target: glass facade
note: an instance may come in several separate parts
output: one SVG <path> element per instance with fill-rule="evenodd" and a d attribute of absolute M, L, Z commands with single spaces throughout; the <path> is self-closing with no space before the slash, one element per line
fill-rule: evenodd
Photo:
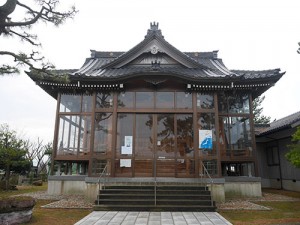
<path fill-rule="evenodd" d="M 191 93 L 167 90 L 169 91 L 141 91 L 101 92 L 88 95 L 81 95 L 61 94 L 60 98 L 57 125 L 55 152 L 55 161 L 75 163 L 81 160 L 76 171 L 97 177 L 106 166 L 111 177 L 200 177 L 204 172 L 204 167 L 211 176 L 218 177 L 228 175 L 231 163 L 241 160 L 249 166 L 248 170 L 254 167 L 253 150 L 253 133 L 250 121 L 250 103 L 248 94 L 227 93 L 223 92 Z M 235 168 L 244 168 L 240 164 Z"/>

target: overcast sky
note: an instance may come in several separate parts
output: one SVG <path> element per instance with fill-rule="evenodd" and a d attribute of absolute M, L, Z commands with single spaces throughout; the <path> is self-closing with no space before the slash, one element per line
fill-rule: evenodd
<path fill-rule="evenodd" d="M 57 28 L 40 22 L 32 31 L 38 34 L 40 42 L 44 45 L 40 50 L 50 62 L 54 63 L 57 69 L 76 69 L 81 67 L 86 58 L 90 56 L 90 49 L 101 51 L 127 51 L 143 40 L 151 21 L 159 22 L 159 27 L 168 42 L 181 51 L 208 51 L 219 50 L 219 56 L 229 69 L 254 70 L 262 70 L 279 68 L 286 73 L 280 81 L 265 93 L 266 98 L 263 105 L 265 115 L 277 120 L 300 110 L 300 55 L 296 53 L 300 39 L 300 0 L 283 1 L 273 0 L 253 0 L 249 1 L 233 0 L 188 0 L 184 1 L 172 0 L 63 0 L 61 6 L 66 8 L 74 4 L 79 11 L 74 20 L 67 21 L 64 25 Z M 46 142 L 53 139 L 54 122 L 56 109 L 56 100 L 47 94 L 23 73 L 19 75 L 0 77 L 0 124 L 7 123 L 24 136 L 33 139 L 40 137 Z M 25 51 L 30 49 L 29 45 L 20 43 L 17 39 L 12 40 L 0 38 L 0 50 L 6 50 Z M 16 12 L 10 17 L 19 16 L 20 12 Z M 6 0 L 0 0 L 1 6 Z"/>

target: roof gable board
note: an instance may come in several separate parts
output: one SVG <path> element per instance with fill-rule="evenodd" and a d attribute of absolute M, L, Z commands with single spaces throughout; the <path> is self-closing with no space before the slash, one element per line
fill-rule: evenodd
<path fill-rule="evenodd" d="M 103 69 L 120 68 L 125 67 L 130 64 L 137 61 L 138 58 L 141 58 L 142 55 L 148 55 L 150 59 L 154 57 L 159 54 L 164 54 L 168 56 L 169 60 L 172 59 L 171 61 L 176 62 L 186 68 L 197 68 L 208 69 L 208 67 L 203 65 L 179 50 L 174 47 L 165 40 L 161 34 L 161 32 L 153 32 L 145 36 L 144 40 L 134 47 L 128 51 L 113 60 L 109 63 L 103 66 Z"/>

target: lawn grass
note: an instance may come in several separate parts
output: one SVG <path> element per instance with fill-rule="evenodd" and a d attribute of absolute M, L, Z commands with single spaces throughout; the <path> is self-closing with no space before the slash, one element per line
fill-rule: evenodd
<path fill-rule="evenodd" d="M 15 195 L 23 194 L 33 192 L 42 191 L 46 191 L 47 189 L 47 183 L 43 183 L 43 185 L 41 186 L 25 185 L 27 186 L 17 186 L 17 190 L 10 190 L 6 191 L 4 190 L 0 190 L 0 197 L 7 197 Z"/>
<path fill-rule="evenodd" d="M 90 209 L 53 209 L 41 208 L 41 205 L 42 206 L 50 203 L 54 201 L 46 200 L 38 200 L 36 205 L 34 208 L 33 212 L 33 216 L 30 222 L 31 223 L 26 223 L 26 225 L 30 224 L 39 225 L 61 225 L 59 224 L 68 225 L 72 225 L 77 222 L 84 217 L 93 211 Z"/>
<path fill-rule="evenodd" d="M 37 200 L 36 205 L 34 206 L 32 219 L 29 223 L 23 224 L 26 225 L 32 224 L 39 225 L 61 225 L 59 224 L 67 225 L 71 225 L 75 223 L 90 213 L 93 210 L 83 209 L 49 209 L 40 207 L 55 201 L 51 200 Z M 42 191 L 47 191 L 47 183 L 44 183 L 43 186 L 30 186 L 32 185 L 24 186 L 17 186 L 18 190 L 0 191 L 0 197 L 5 197 L 22 194 L 33 192 Z"/>
<path fill-rule="evenodd" d="M 299 201 L 264 201 L 254 202 L 257 204 L 273 209 L 269 211 L 247 210 L 232 210 L 228 211 L 224 210 L 219 212 L 225 218 L 235 225 L 250 225 L 273 224 L 300 224 L 300 192 L 295 192 L 271 189 L 265 189 L 262 191 L 271 193 L 284 195 L 295 198 L 299 198 Z M 90 209 L 48 209 L 40 207 L 50 203 L 54 200 L 37 200 L 37 203 L 33 211 L 33 216 L 30 222 L 23 225 L 33 224 L 38 225 L 58 225 L 62 224 L 67 225 L 75 223 L 93 211 Z M 18 186 L 18 190 L 10 191 L 0 191 L 0 197 L 10 196 L 32 192 L 48 190 L 46 182 L 43 186 Z"/>
<path fill-rule="evenodd" d="M 269 189 L 264 189 L 263 191 L 268 193 L 279 194 L 295 198 L 299 198 L 299 201 L 265 201 L 253 202 L 255 203 L 272 209 L 268 211 L 250 210 L 235 210 L 225 211 L 225 210 L 218 212 L 225 218 L 235 225 L 250 225 L 273 224 L 300 224 L 300 192 L 293 192 L 281 190 Z"/>

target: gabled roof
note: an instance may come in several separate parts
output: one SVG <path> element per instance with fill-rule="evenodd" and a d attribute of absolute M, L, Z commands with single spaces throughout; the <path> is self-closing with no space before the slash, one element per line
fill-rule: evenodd
<path fill-rule="evenodd" d="M 152 74 L 150 75 L 160 74 L 179 76 L 185 79 L 193 81 L 210 81 L 222 82 L 225 80 L 230 83 L 232 81 L 241 80 L 242 84 L 246 80 L 258 81 L 262 79 L 271 80 L 275 83 L 279 80 L 284 73 L 280 72 L 280 69 L 276 69 L 260 71 L 230 70 L 223 63 L 222 59 L 218 58 L 218 51 L 206 52 L 181 52 L 165 40 L 160 29 L 158 29 L 158 23 L 151 23 L 144 40 L 126 52 L 104 52 L 91 50 L 91 57 L 87 59 L 82 67 L 71 75 L 78 77 L 92 78 L 104 81 L 125 79 L 139 75 Z"/>
<path fill-rule="evenodd" d="M 107 52 L 91 50 L 91 56 L 85 60 L 85 62 L 81 68 L 77 70 L 63 70 L 63 76 L 67 74 L 70 84 L 64 84 L 46 75 L 41 78 L 30 72 L 27 74 L 52 96 L 56 96 L 59 90 L 70 91 L 83 91 L 89 88 L 96 88 L 99 90 L 104 87 L 107 90 L 115 85 L 119 87 L 137 78 L 145 79 L 162 77 L 169 79 L 177 80 L 186 85 L 188 91 L 232 90 L 251 91 L 254 98 L 258 96 L 274 85 L 280 79 L 284 73 L 277 69 L 258 71 L 234 70 L 228 69 L 220 58 L 218 58 L 218 51 L 204 52 L 182 52 L 166 41 L 161 31 L 158 27 L 158 23 L 151 23 L 144 40 L 126 52 Z"/>
<path fill-rule="evenodd" d="M 282 118 L 271 123 L 270 124 L 270 125 L 262 129 L 260 129 L 258 136 L 263 136 L 268 134 L 273 133 L 286 128 L 296 127 L 300 125 L 300 111 L 283 118 Z"/>

